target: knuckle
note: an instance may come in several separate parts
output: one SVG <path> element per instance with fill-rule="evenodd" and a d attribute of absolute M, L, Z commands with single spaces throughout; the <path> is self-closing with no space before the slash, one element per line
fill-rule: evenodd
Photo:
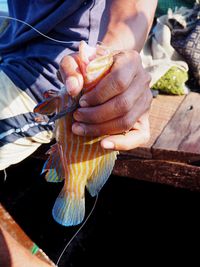
<path fill-rule="evenodd" d="M 98 104 L 98 105 L 104 103 L 105 101 L 105 91 L 100 88 L 102 90 L 97 90 L 97 89 L 94 91 L 92 92 L 95 94 L 90 94 L 90 102 L 95 103 L 95 105 Z"/>
<path fill-rule="evenodd" d="M 59 66 L 60 70 L 66 72 L 66 71 L 69 72 L 75 72 L 73 71 L 77 68 L 77 64 L 75 54 L 71 54 L 69 55 L 65 55 L 61 60 Z"/>
<path fill-rule="evenodd" d="M 89 120 L 90 119 L 89 123 L 101 123 L 105 121 L 105 119 L 103 115 L 103 113 L 98 112 L 94 112 L 89 115 L 88 113 Z"/>
<path fill-rule="evenodd" d="M 60 64 L 60 68 L 63 69 L 64 69 L 68 60 L 69 56 L 65 56 L 61 59 Z"/>
<path fill-rule="evenodd" d="M 143 67 L 142 69 L 142 73 L 141 78 L 143 82 L 145 90 L 147 88 L 149 88 L 151 80 L 151 76 Z"/>
<path fill-rule="evenodd" d="M 117 88 L 118 88 L 118 92 L 122 92 L 126 90 L 127 86 L 127 84 L 126 79 L 122 79 L 124 78 L 122 77 L 119 75 L 118 75 L 116 80 Z"/>
<path fill-rule="evenodd" d="M 140 54 L 136 51 L 135 50 L 131 51 L 128 51 L 127 57 L 128 56 L 132 63 L 133 64 L 139 67 L 140 67 L 142 66 L 142 62 Z"/>
<path fill-rule="evenodd" d="M 152 96 L 151 92 L 148 92 L 151 90 L 146 90 L 148 91 L 145 91 L 140 99 L 139 103 L 140 102 L 142 106 L 142 110 L 145 112 L 149 110 L 151 106 L 152 100 L 153 99 Z"/>
<path fill-rule="evenodd" d="M 87 125 L 86 124 L 85 131 L 85 135 L 88 136 L 100 136 L 101 134 L 100 130 L 98 126 L 96 127 L 91 126 Z"/>
<path fill-rule="evenodd" d="M 125 116 L 122 120 L 122 125 L 123 131 L 128 131 L 132 128 L 133 124 L 133 118 L 132 120 L 131 116 Z"/>
<path fill-rule="evenodd" d="M 117 110 L 120 110 L 122 114 L 126 113 L 131 110 L 132 106 L 132 102 L 131 98 L 125 95 L 125 96 L 122 95 L 117 98 L 115 106 Z"/>
<path fill-rule="evenodd" d="M 144 71 L 144 82 L 147 88 L 148 87 L 149 87 L 151 80 L 151 76 L 145 69 Z"/>
<path fill-rule="evenodd" d="M 150 85 L 152 78 L 149 72 L 146 71 L 146 76 L 148 87 Z"/>
<path fill-rule="evenodd" d="M 102 115 L 105 115 L 101 112 L 99 112 L 95 110 L 94 111 L 92 107 L 91 109 L 93 110 L 89 111 L 88 109 L 88 112 L 84 114 L 85 113 L 80 114 L 83 115 L 79 118 L 83 121 L 87 123 L 96 123 L 103 122 L 104 120 L 104 116 Z"/>
<path fill-rule="evenodd" d="M 118 94 L 124 91 L 127 86 L 125 80 L 120 77 L 120 71 L 116 69 L 114 71 L 110 73 L 110 82 L 109 80 L 111 89 L 112 90 Z"/>

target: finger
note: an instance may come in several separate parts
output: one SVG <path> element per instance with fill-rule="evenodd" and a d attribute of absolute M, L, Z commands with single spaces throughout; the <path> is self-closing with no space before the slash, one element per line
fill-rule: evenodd
<path fill-rule="evenodd" d="M 126 131 L 129 131 L 133 127 L 135 123 L 145 112 L 149 110 L 150 106 L 150 103 L 146 104 L 146 102 L 145 101 L 149 101 L 149 100 L 146 93 L 145 98 L 145 100 L 143 98 L 139 98 L 138 101 L 138 107 L 136 110 L 133 106 L 133 109 L 123 116 L 116 119 L 101 123 L 88 124 L 86 123 L 76 122 L 72 125 L 72 129 L 73 133 L 78 135 L 85 136 L 83 135 L 90 136 L 100 136 L 110 134 L 115 134 L 122 133 Z"/>
<path fill-rule="evenodd" d="M 72 55 L 68 55 L 63 58 L 60 64 L 60 68 L 59 71 L 66 87 L 68 91 L 68 92 L 71 96 L 75 96 L 79 94 L 83 87 L 83 77 L 80 71 L 78 63 L 78 59 L 75 53 Z"/>
<path fill-rule="evenodd" d="M 100 136 L 110 134 L 116 134 L 124 132 L 130 130 L 133 126 L 135 122 L 138 118 L 139 117 L 138 113 L 138 109 L 137 111 L 133 113 L 132 111 L 121 117 L 113 120 L 101 123 L 88 124 L 86 123 L 76 122 L 72 125 L 72 129 L 73 133 L 82 136 Z"/>
<path fill-rule="evenodd" d="M 108 138 L 106 138 L 101 141 L 101 145 L 104 149 L 108 149 L 125 151 L 133 149 L 138 147 L 148 142 L 149 138 L 149 133 L 142 130 L 132 130 L 125 135 L 114 135 Z"/>
<path fill-rule="evenodd" d="M 137 126 L 126 134 L 114 135 L 104 138 L 101 142 L 101 146 L 105 149 L 120 150 L 124 151 L 136 148 L 137 147 L 143 145 L 149 141 L 150 137 L 150 128 L 149 123 L 148 114 L 145 114 L 143 118 L 140 119 L 140 122 L 136 122 Z"/>
<path fill-rule="evenodd" d="M 115 56 L 113 65 L 110 72 L 101 80 L 95 88 L 86 94 L 82 96 L 79 103 L 81 107 L 90 106 L 95 106 L 103 103 L 107 101 L 113 97 L 120 94 L 126 90 L 136 75 L 138 71 L 138 67 L 141 66 L 141 61 L 139 56 L 137 52 L 133 51 L 125 51 L 127 52 L 120 53 Z"/>
<path fill-rule="evenodd" d="M 95 107 L 83 108 L 79 108 L 74 114 L 74 119 L 77 121 L 87 123 L 101 123 L 118 118 L 125 115 L 127 113 L 132 109 L 134 113 L 136 109 L 142 112 L 139 115 L 139 116 L 145 112 L 147 107 L 148 109 L 152 100 L 152 95 L 149 88 L 148 90 L 147 87 L 144 93 L 141 89 L 141 83 L 136 79 L 134 84 L 130 86 L 128 90 L 106 102 L 106 103 L 99 105 Z M 138 96 L 140 98 L 138 101 Z"/>

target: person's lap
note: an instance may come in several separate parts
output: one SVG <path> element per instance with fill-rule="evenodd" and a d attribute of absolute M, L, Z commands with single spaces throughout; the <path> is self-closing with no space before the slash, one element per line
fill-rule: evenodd
<path fill-rule="evenodd" d="M 15 86 L 14 84 L 3 71 L 0 71 L 0 170 L 2 170 L 13 164 L 20 162 L 34 152 L 42 143 L 46 143 L 50 142 L 52 138 L 52 134 L 51 127 L 48 127 L 47 123 L 38 121 L 36 119 L 36 114 L 33 113 L 33 109 L 36 104 L 26 93 Z"/>

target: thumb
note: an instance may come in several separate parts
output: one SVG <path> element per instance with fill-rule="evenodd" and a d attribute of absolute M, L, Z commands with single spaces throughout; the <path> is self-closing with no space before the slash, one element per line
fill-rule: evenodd
<path fill-rule="evenodd" d="M 61 60 L 59 72 L 60 72 L 62 79 L 67 89 L 68 93 L 72 96 L 77 96 L 80 92 L 82 90 L 84 81 L 78 63 L 78 56 L 75 54 L 71 54 L 73 55 L 68 55 L 66 56 Z"/>

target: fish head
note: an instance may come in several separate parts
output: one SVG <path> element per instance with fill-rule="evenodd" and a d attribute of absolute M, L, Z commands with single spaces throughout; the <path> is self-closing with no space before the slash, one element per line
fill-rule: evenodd
<path fill-rule="evenodd" d="M 109 49 L 102 45 L 98 45 L 94 47 L 89 46 L 86 42 L 82 41 L 81 40 L 79 47 L 79 57 L 80 63 L 79 63 L 82 75 L 83 75 L 84 81 L 84 88 L 83 93 L 85 93 L 89 91 L 96 86 L 97 83 L 109 72 L 111 67 L 113 63 L 113 56 L 111 52 Z"/>
<path fill-rule="evenodd" d="M 45 115 L 51 115 L 55 113 L 58 113 L 68 106 L 70 101 L 69 100 L 69 96 L 65 87 L 64 85 L 59 91 L 55 90 L 49 90 L 44 93 L 44 100 L 40 103 L 34 108 L 34 112 L 39 113 Z"/>

